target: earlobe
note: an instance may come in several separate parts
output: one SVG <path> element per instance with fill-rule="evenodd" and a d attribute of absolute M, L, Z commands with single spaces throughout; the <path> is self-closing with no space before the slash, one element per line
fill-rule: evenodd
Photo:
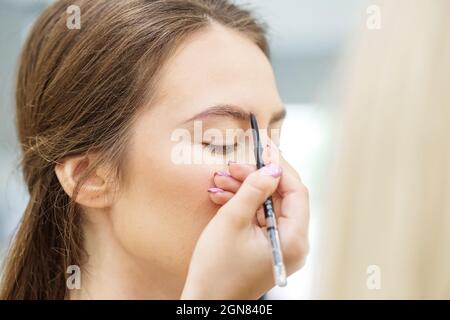
<path fill-rule="evenodd" d="M 106 173 L 106 171 L 99 168 L 91 172 L 88 177 L 84 177 L 89 171 L 93 162 L 95 159 L 95 155 L 86 155 L 72 156 L 61 160 L 55 167 L 55 172 L 61 185 L 67 194 L 78 203 L 86 207 L 103 208 L 111 205 L 112 193 L 113 189 L 109 178 Z M 74 194 L 76 190 L 77 186 L 82 181 L 82 185 L 80 186 L 76 195 Z"/>

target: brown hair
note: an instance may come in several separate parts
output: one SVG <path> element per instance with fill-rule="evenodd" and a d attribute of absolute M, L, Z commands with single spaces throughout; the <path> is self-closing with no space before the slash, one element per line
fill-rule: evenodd
<path fill-rule="evenodd" d="M 55 164 L 67 155 L 84 154 L 94 150 L 102 156 L 92 167 L 92 171 L 101 162 L 107 161 L 113 165 L 116 174 L 120 174 L 119 165 L 125 150 L 127 134 L 139 109 L 151 96 L 158 71 L 174 49 L 188 36 L 214 22 L 244 33 L 268 55 L 268 50 L 263 27 L 249 12 L 225 0 L 173 0 L 159 1 L 137 0 L 62 0 L 53 4 L 43 12 L 35 24 L 24 46 L 19 63 L 16 92 L 17 128 L 23 154 L 22 164 L 24 177 L 30 196 L 29 201 L 4 266 L 0 299 L 66 299 L 66 270 L 69 265 L 81 265 L 84 258 L 80 208 L 63 190 L 54 171 Z M 69 29 L 66 25 L 66 9 L 71 5 L 77 5 L 81 12 L 81 29 Z"/>

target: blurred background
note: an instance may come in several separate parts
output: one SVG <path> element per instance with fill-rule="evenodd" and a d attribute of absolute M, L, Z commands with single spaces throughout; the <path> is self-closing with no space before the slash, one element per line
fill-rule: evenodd
<path fill-rule="evenodd" d="M 311 251 L 307 264 L 303 269 L 289 279 L 289 285 L 282 289 L 275 289 L 268 293 L 267 298 L 306 299 L 311 297 L 315 268 L 317 261 L 317 239 L 323 217 L 323 200 L 326 189 L 326 178 L 333 136 L 333 105 L 328 85 L 333 79 L 340 57 L 347 47 L 355 26 L 365 20 L 368 1 L 362 0 L 283 0 L 277 1 L 263 0 L 237 1 L 249 5 L 268 24 L 273 63 L 280 93 L 288 109 L 288 114 L 283 133 L 281 147 L 286 157 L 300 173 L 311 194 L 311 229 L 310 233 Z M 25 36 L 37 15 L 49 4 L 50 0 L 0 0 L 0 41 L 1 45 L 0 58 L 0 246 L 2 257 L 27 202 L 27 194 L 21 179 L 20 170 L 17 166 L 19 155 L 14 126 L 13 96 L 14 84 L 13 80 L 17 57 Z"/>

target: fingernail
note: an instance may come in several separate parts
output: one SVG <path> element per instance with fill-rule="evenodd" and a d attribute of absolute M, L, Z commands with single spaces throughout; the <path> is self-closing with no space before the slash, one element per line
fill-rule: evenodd
<path fill-rule="evenodd" d="M 214 188 L 209 188 L 207 191 L 210 193 L 219 193 L 224 192 L 224 190 L 220 188 L 212 187 Z"/>
<path fill-rule="evenodd" d="M 231 177 L 231 176 L 228 172 L 222 171 L 218 171 L 214 173 L 214 176 L 219 175 L 217 176 Z"/>
<path fill-rule="evenodd" d="M 282 170 L 280 166 L 274 163 L 271 163 L 261 168 L 261 174 L 266 175 L 270 175 L 275 178 L 277 178 L 281 176 L 282 174 Z"/>

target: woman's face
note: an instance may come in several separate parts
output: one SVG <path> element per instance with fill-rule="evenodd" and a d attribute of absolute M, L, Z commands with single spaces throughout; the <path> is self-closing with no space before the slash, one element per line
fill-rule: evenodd
<path fill-rule="evenodd" d="M 280 115 L 284 110 L 278 93 L 272 69 L 268 59 L 258 47 L 242 35 L 218 25 L 214 25 L 189 38 L 167 62 L 158 82 L 158 95 L 144 110 L 134 125 L 126 158 L 122 166 L 127 183 L 120 187 L 120 191 L 112 207 L 112 224 L 116 238 L 127 252 L 141 262 L 151 264 L 155 270 L 162 270 L 177 279 L 184 279 L 195 244 L 202 230 L 220 208 L 209 200 L 207 189 L 213 186 L 213 172 L 227 170 L 227 160 L 233 158 L 237 151 L 233 146 L 225 148 L 226 158 L 222 155 L 219 147 L 213 151 L 205 145 L 212 139 L 201 135 L 210 129 L 217 129 L 225 135 L 226 129 L 250 129 L 245 115 L 250 112 L 256 114 L 261 129 L 279 128 L 281 124 Z M 181 147 L 193 153 L 199 152 L 203 160 L 180 161 L 176 151 Z M 190 134 L 192 139 L 180 141 L 179 132 Z M 201 125 L 200 137 L 194 138 L 194 127 Z M 228 144 L 224 141 L 216 140 L 217 145 Z"/>

